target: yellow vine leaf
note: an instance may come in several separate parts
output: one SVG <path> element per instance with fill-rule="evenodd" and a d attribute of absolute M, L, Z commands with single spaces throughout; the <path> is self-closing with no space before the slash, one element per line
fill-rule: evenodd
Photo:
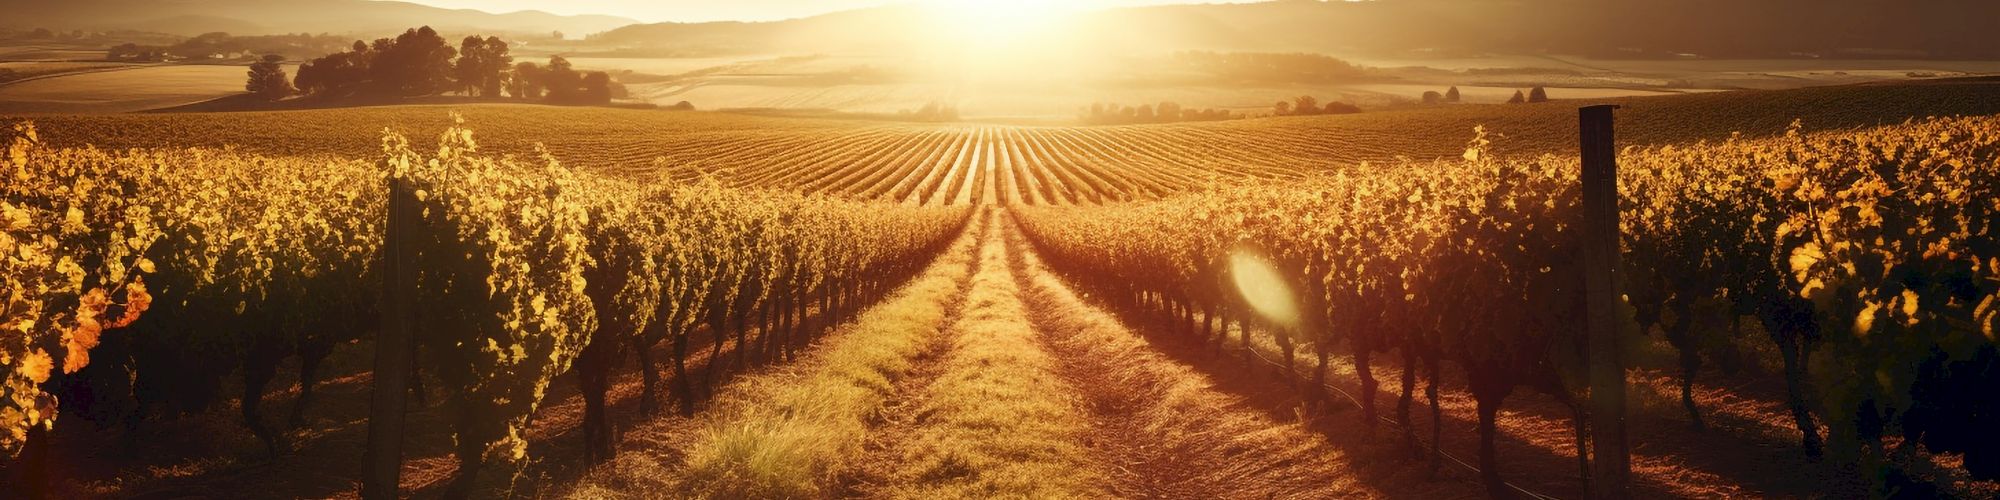
<path fill-rule="evenodd" d="M 17 370 L 31 381 L 37 384 L 46 382 L 50 376 L 53 365 L 53 359 L 42 349 L 36 349 L 25 356 Z"/>
<path fill-rule="evenodd" d="M 1867 305 L 1862 309 L 1855 319 L 1853 327 L 1853 332 L 1856 337 L 1867 337 L 1873 327 L 1874 322 L 1878 313 L 1882 307 L 1880 303 L 1873 301 L 1869 301 Z"/>

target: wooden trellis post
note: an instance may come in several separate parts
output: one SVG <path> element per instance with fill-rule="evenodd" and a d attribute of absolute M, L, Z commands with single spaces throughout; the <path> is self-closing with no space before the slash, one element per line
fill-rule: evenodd
<path fill-rule="evenodd" d="M 1581 181 L 1584 216 L 1582 237 L 1587 314 L 1588 378 L 1591 390 L 1590 407 L 1592 453 L 1589 497 L 1599 499 L 1620 499 L 1629 497 L 1629 452 L 1625 427 L 1625 363 L 1623 359 L 1618 318 L 1621 305 L 1619 232 L 1620 228 L 1613 112 L 1619 106 L 1601 105 L 1580 108 L 1580 129 L 1582 164 Z"/>
<path fill-rule="evenodd" d="M 363 497 L 372 500 L 392 500 L 398 498 L 405 411 L 414 351 L 414 296 L 415 280 L 413 235 L 419 222 L 415 214 L 417 206 L 407 178 L 394 178 L 389 181 L 384 249 L 381 329 L 375 343 L 373 390 L 364 463 Z"/>

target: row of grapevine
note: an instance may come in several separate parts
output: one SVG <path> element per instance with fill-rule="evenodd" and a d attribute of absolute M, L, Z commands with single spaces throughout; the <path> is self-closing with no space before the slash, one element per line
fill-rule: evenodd
<path fill-rule="evenodd" d="M 2000 200 L 2000 117 L 1931 120 L 1864 130 L 1627 151 L 1620 157 L 1629 338 L 1657 330 L 1682 352 L 1684 403 L 1697 426 L 1701 419 L 1687 388 L 1709 349 L 1743 342 L 1740 317 L 1756 318 L 1782 354 L 1794 414 L 1808 453 L 1818 453 L 1824 438 L 1839 463 L 1862 467 L 1888 464 L 1885 437 L 1900 436 L 1935 453 L 1964 453 L 1964 469 L 1974 478 L 1993 479 L 2000 443 L 1981 431 L 2000 423 L 1985 389 L 1998 381 L 2000 252 L 1990 220 Z M 1057 270 L 1124 307 L 1173 317 L 1187 332 L 1219 343 L 1231 320 L 1270 333 L 1289 362 L 1295 348 L 1310 349 L 1319 359 L 1314 379 L 1323 382 L 1327 356 L 1344 341 L 1358 370 L 1365 421 L 1375 421 L 1372 354 L 1399 350 L 1405 365 L 1398 416 L 1407 437 L 1414 373 L 1427 374 L 1434 420 L 1440 360 L 1464 371 L 1480 416 L 1482 470 L 1490 489 L 1505 494 L 1494 454 L 1495 419 L 1503 400 L 1518 387 L 1546 393 L 1573 409 L 1579 450 L 1585 437 L 1581 274 L 1576 235 L 1580 219 L 1576 158 L 1495 159 L 1482 131 L 1461 160 L 1342 172 L 1292 183 L 1221 188 L 1156 201 L 1088 208 L 1021 208 L 1023 227 Z M 1307 393 L 1307 402 L 1322 403 L 1326 395 Z M 1815 416 L 1831 430 L 1823 439 Z"/>
<path fill-rule="evenodd" d="M 31 124 L 13 125 L 4 159 L 5 181 L 0 183 L 0 280 L 5 291 L 0 296 L 0 374 L 4 374 L 4 397 L 0 397 L 0 454 L 13 455 L 54 425 L 59 407 L 56 395 L 49 392 L 48 381 L 87 366 L 104 329 L 124 327 L 148 309 L 151 299 L 143 276 L 155 267 L 141 257 L 162 235 L 150 222 L 152 206 L 132 202 L 127 192 L 132 188 L 110 164 L 64 162 L 50 165 L 34 159 L 40 138 Z"/>
<path fill-rule="evenodd" d="M 39 479 L 50 452 L 51 429 L 57 414 L 126 425 L 129 440 L 147 413 L 175 414 L 206 408 L 220 398 L 221 380 L 239 369 L 245 378 L 240 409 L 248 428 L 270 448 L 278 448 L 279 434 L 262 417 L 260 400 L 280 361 L 296 352 L 302 356 L 301 403 L 311 399 L 315 366 L 337 343 L 363 335 L 374 298 L 372 273 L 380 202 L 355 189 L 377 178 L 366 163 L 308 159 L 271 160 L 223 151 L 108 151 L 43 148 L 32 125 L 20 122 L 8 137 L 10 173 L 4 200 L 9 217 L 10 289 L 16 300 L 3 317 L 10 330 L 8 369 L 22 377 L 6 389 L 8 399 L 24 403 L 27 431 L 18 426 L 23 413 L 7 413 L 12 439 L 4 456 L 20 458 L 23 477 Z M 49 372 L 51 357 L 63 367 L 60 373 Z M 24 492 L 44 486 L 27 481 Z M 36 269 L 45 259 L 54 269 Z"/>
<path fill-rule="evenodd" d="M 6 457 L 48 443 L 29 434 L 51 427 L 56 411 L 138 426 L 147 416 L 197 411 L 218 402 L 223 378 L 240 371 L 244 378 L 241 408 L 245 424 L 276 453 L 283 436 L 265 421 L 258 404 L 280 361 L 295 353 L 301 357 L 301 399 L 291 418 L 295 426 L 310 399 L 316 366 L 339 343 L 371 337 L 379 317 L 386 178 L 407 183 L 413 189 L 417 226 L 411 246 L 416 274 L 416 365 L 445 388 L 461 468 L 450 494 L 464 495 L 488 457 L 522 458 L 524 430 L 554 378 L 576 372 L 584 389 L 589 460 L 609 458 L 611 439 L 602 401 L 611 370 L 630 351 L 640 355 L 650 406 L 657 406 L 651 346 L 671 339 L 679 388 L 692 387 L 683 367 L 691 335 L 708 330 L 719 354 L 727 333 L 736 333 L 734 366 L 741 370 L 748 358 L 790 357 L 810 336 L 912 273 L 956 234 L 968 210 L 847 201 L 782 192 L 726 188 L 713 181 L 650 183 L 573 172 L 546 155 L 533 163 L 482 155 L 469 130 L 453 126 L 435 149 L 420 153 L 401 135 L 385 133 L 379 162 L 260 157 L 223 150 L 136 150 L 123 152 L 38 148 L 32 128 L 24 124 L 11 136 L 10 175 L 3 208 L 9 286 L 0 366 L 7 368 Z M 731 366 L 716 355 L 704 380 Z M 685 410 L 696 396 L 685 388 L 679 395 Z"/>
<path fill-rule="evenodd" d="M 922 204 L 1025 204 L 1032 205 L 1098 203 L 1155 198 L 1229 177 L 1286 178 L 1297 176 L 1296 162 L 1274 162 L 1265 156 L 1277 146 L 1251 148 L 1254 154 L 1213 145 L 1228 138 L 1203 129 L 1164 131 L 1149 127 L 1078 129 L 986 127 L 923 128 L 904 126 L 878 126 L 858 129 L 816 129 L 785 138 L 751 136 L 706 147 L 681 148 L 660 157 L 663 165 L 678 165 L 672 176 L 684 182 L 700 178 L 702 172 L 712 173 L 729 185 L 774 187 L 866 199 L 887 199 Z"/>

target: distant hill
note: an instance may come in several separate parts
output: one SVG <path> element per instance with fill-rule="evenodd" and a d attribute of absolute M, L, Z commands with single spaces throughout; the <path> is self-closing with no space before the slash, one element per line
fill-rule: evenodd
<path fill-rule="evenodd" d="M 1991 34 L 2000 31 L 2000 2 L 1985 0 L 1642 0 L 1389 0 L 1355 1 L 1279 0 L 1259 3 L 1174 5 L 1115 9 L 1085 15 L 1062 28 L 1078 48 L 1109 50 L 1209 50 L 1413 52 L 1447 55 L 1544 52 L 1627 57 L 1681 57 L 1685 54 L 1729 58 L 1798 57 L 2000 58 L 2000 44 L 1992 43 Z M 659 23 L 627 26 L 602 34 L 601 40 L 625 44 L 720 51 L 831 51 L 924 43 L 927 18 L 913 7 L 883 7 L 776 22 Z"/>
<path fill-rule="evenodd" d="M 499 14 L 467 9 L 448 9 L 397 1 L 347 0 L 0 0 L 0 27 L 19 29 L 47 28 L 58 30 L 133 30 L 188 35 L 219 31 L 240 35 L 291 33 L 359 33 L 378 36 L 425 24 L 446 32 L 518 33 L 547 33 L 558 31 L 574 36 L 596 33 L 638 22 L 614 16 L 562 16 L 535 10 Z"/>

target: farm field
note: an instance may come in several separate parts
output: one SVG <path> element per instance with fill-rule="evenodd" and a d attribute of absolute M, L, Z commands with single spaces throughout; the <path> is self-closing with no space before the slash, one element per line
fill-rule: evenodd
<path fill-rule="evenodd" d="M 0 79 L 0 83 L 14 83 L 31 78 L 43 78 L 55 75 L 129 66 L 125 63 L 105 62 L 53 62 L 31 61 L 0 61 Z"/>
<path fill-rule="evenodd" d="M 981 119 L 1072 119 L 1088 102 L 1176 102 L 1190 106 L 1228 109 L 1251 115 L 1266 113 L 1271 102 L 1307 94 L 1373 108 L 1415 103 L 1424 92 L 1459 86 L 1470 103 L 1503 104 L 1514 91 L 1545 85 L 1557 99 L 1597 99 L 1732 90 L 1786 90 L 1829 85 L 1920 82 L 1925 78 L 2000 74 L 2000 64 L 1980 61 L 1859 60 L 1855 61 L 1780 60 L 1628 60 L 1549 56 L 1499 56 L 1464 59 L 1388 59 L 1361 55 L 1341 57 L 1372 68 L 1380 74 L 1362 82 L 1184 84 L 1133 84 L 1108 77 L 1101 82 L 1036 77 L 1034 72 L 964 74 L 948 61 L 854 56 L 820 55 L 798 58 L 587 59 L 591 66 L 635 71 L 643 82 L 631 86 L 636 99 L 664 105 L 686 100 L 708 109 L 802 108 L 858 113 L 889 113 L 918 109 L 928 102 L 954 102 L 964 116 Z"/>
<path fill-rule="evenodd" d="M 0 85 L 0 114 L 85 113 L 124 113 L 171 107 L 228 96 L 242 91 L 245 67 L 225 65 L 146 65 L 117 64 L 109 66 L 84 70 L 72 70 L 40 78 Z"/>
<path fill-rule="evenodd" d="M 1477 125 L 1495 131 L 1492 148 L 1501 154 L 1530 155 L 1573 150 L 1577 138 L 1570 121 L 1578 104 L 1615 103 L 1622 106 L 1620 138 L 1633 144 L 1676 144 L 1781 134 L 1796 120 L 1808 131 L 1886 124 L 1934 115 L 2000 113 L 2000 81 L 1962 80 L 1899 84 L 1874 84 L 1777 91 L 1573 101 L 1521 106 L 1466 105 L 1332 116 L 1274 118 L 1205 123 L 1105 127 L 1031 127 L 971 124 L 905 124 L 819 119 L 773 118 L 726 114 L 507 105 L 385 107 L 249 113 L 66 115 L 35 117 L 49 145 L 117 149 L 166 144 L 288 155 L 313 154 L 359 159 L 375 154 L 380 145 L 370 138 L 386 125 L 413 133 L 445 127 L 454 112 L 479 125 L 486 150 L 530 158 L 540 142 L 559 160 L 578 168 L 644 176 L 666 174 L 685 181 L 710 173 L 724 182 L 936 204 L 992 199 L 1006 204 L 1087 203 L 1152 198 L 1224 177 L 1290 177 L 1406 158 L 1422 161 L 1460 155 Z"/>
<path fill-rule="evenodd" d="M 0 60 L 13 61 L 45 62 L 91 61 L 102 58 L 102 51 L 65 45 L 9 44 L 0 47 Z"/>

